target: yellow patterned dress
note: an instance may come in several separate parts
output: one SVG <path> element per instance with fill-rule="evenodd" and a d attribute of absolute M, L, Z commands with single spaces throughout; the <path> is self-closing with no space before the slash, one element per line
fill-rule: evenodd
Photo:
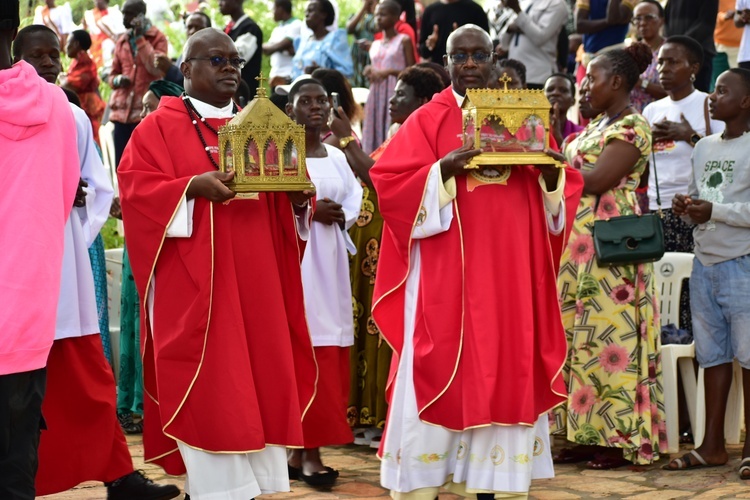
<path fill-rule="evenodd" d="M 562 257 L 558 286 L 569 349 L 568 358 L 564 371 L 568 390 L 568 403 L 551 413 L 551 433 L 566 433 L 567 440 L 580 444 L 623 448 L 624 458 L 636 464 L 647 464 L 659 459 L 659 451 L 667 449 L 662 390 L 658 308 L 654 287 L 652 263 L 615 267 L 599 267 L 596 262 L 592 234 L 594 220 L 640 212 L 634 191 L 647 164 L 651 148 L 651 135 L 649 123 L 640 114 L 634 114 L 608 125 L 605 116 L 595 119 L 565 149 L 565 155 L 572 166 L 585 172 L 592 169 L 605 146 L 614 139 L 633 144 L 642 153 L 631 172 L 613 189 L 601 195 L 596 213 L 597 195 L 585 195 L 581 199 L 568 245 Z"/>

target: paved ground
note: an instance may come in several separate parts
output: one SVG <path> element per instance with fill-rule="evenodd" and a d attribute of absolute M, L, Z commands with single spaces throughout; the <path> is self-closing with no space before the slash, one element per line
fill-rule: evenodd
<path fill-rule="evenodd" d="M 726 466 L 696 470 L 685 473 L 664 472 L 660 467 L 665 461 L 646 467 L 627 467 L 611 471 L 591 471 L 577 465 L 558 466 L 556 479 L 534 481 L 530 498 L 542 500 L 556 500 L 601 498 L 652 499 L 665 500 L 681 498 L 710 499 L 750 499 L 750 483 L 739 480 L 736 472 L 742 448 L 733 445 L 730 449 L 730 461 Z M 294 498 L 313 500 L 344 498 L 368 499 L 387 498 L 389 494 L 379 486 L 379 464 L 374 451 L 368 448 L 351 445 L 324 449 L 324 458 L 327 464 L 341 471 L 338 484 L 329 491 L 316 490 L 299 481 L 292 482 L 292 492 L 262 497 L 271 499 Z M 182 486 L 183 478 L 167 476 L 157 467 L 143 463 L 143 450 L 140 436 L 129 436 L 128 440 L 136 467 L 144 470 L 148 476 L 158 482 L 173 483 Z M 69 492 L 42 497 L 46 500 L 89 500 L 106 498 L 106 489 L 99 483 L 85 483 Z M 440 500 L 457 500 L 453 494 L 440 494 Z"/>

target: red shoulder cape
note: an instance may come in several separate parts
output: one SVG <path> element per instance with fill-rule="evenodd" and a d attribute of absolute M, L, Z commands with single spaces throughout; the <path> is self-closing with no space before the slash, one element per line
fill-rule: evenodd
<path fill-rule="evenodd" d="M 457 196 L 453 203 L 453 220 L 448 231 L 419 241 L 421 272 L 415 331 L 414 383 L 421 420 L 456 430 L 491 424 L 533 424 L 539 416 L 565 400 L 566 392 L 561 372 L 568 350 L 557 297 L 556 278 L 560 259 L 583 187 L 581 174 L 568 167 L 565 191 L 566 229 L 557 237 L 548 231 L 538 173 L 532 166 L 514 166 L 506 186 L 490 185 L 467 190 L 465 176 L 457 178 Z M 461 112 L 449 87 L 412 115 L 401 128 L 370 172 L 385 222 L 373 300 L 373 318 L 396 355 L 388 387 L 390 391 L 404 342 L 405 282 L 410 269 L 411 234 L 421 208 L 430 166 L 461 145 Z"/>
<path fill-rule="evenodd" d="M 139 295 L 144 298 L 154 291 L 153 318 L 141 300 L 141 330 L 146 414 L 144 436 L 145 460 L 158 462 L 171 475 L 185 472 L 174 439 L 195 448 L 215 452 L 250 452 L 268 445 L 302 446 L 301 418 L 313 399 L 317 370 L 304 312 L 300 268 L 303 246 L 297 235 L 292 206 L 285 194 L 260 194 L 258 200 L 236 200 L 219 205 L 202 198 L 194 199 L 193 230 L 190 238 L 166 238 L 166 232 L 193 177 L 213 169 L 180 98 L 163 98 L 159 108 L 136 127 L 118 169 L 123 216 L 129 254 Z M 201 131 L 211 147 L 217 145 L 218 138 L 205 128 Z M 227 120 L 209 120 L 216 129 Z"/>

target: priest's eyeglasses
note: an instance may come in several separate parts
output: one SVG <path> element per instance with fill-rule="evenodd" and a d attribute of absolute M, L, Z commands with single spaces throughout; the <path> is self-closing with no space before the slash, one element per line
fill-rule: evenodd
<path fill-rule="evenodd" d="M 211 56 L 209 57 L 192 57 L 185 60 L 187 62 L 194 60 L 208 60 L 213 67 L 222 67 L 228 64 L 238 69 L 242 69 L 246 65 L 246 60 L 238 57 L 233 58 L 229 58 L 221 56 Z"/>
<path fill-rule="evenodd" d="M 491 53 L 481 52 L 476 52 L 470 55 L 465 53 L 459 53 L 448 55 L 453 63 L 461 65 L 468 63 L 469 57 L 477 64 L 483 64 L 487 62 L 491 57 Z"/>

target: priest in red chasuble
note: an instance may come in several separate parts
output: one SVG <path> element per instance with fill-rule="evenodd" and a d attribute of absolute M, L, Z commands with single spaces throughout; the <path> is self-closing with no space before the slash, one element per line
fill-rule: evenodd
<path fill-rule="evenodd" d="M 553 477 L 546 412 L 567 400 L 561 372 L 567 351 L 556 287 L 558 264 L 583 187 L 580 174 L 571 169 L 526 165 L 484 167 L 477 170 L 464 169 L 469 160 L 481 152 L 470 144 L 462 146 L 462 102 L 467 88 L 487 87 L 494 58 L 490 36 L 478 26 L 465 25 L 450 35 L 445 60 L 453 85 L 436 96 L 406 121 L 370 172 L 385 223 L 373 301 L 373 317 L 395 353 L 388 390 L 390 407 L 381 448 L 381 482 L 398 499 L 436 497 L 440 486 L 467 497 L 492 498 L 497 493 L 526 498 L 532 479 Z"/>
<path fill-rule="evenodd" d="M 215 29 L 205 29 L 192 36 L 186 44 L 182 66 L 186 93 L 182 98 L 163 97 L 158 109 L 137 126 L 118 169 L 123 217 L 133 271 L 142 304 L 142 349 L 145 397 L 144 437 L 145 459 L 160 464 L 169 474 L 187 473 L 186 490 L 194 500 L 206 498 L 250 499 L 264 492 L 289 491 L 285 446 L 303 446 L 301 419 L 312 401 L 317 373 L 309 332 L 305 321 L 300 262 L 309 227 L 311 193 L 260 193 L 252 199 L 238 199 L 226 184 L 234 174 L 218 172 L 218 129 L 238 111 L 232 100 L 240 81 L 240 70 L 244 64 L 230 37 Z"/>

